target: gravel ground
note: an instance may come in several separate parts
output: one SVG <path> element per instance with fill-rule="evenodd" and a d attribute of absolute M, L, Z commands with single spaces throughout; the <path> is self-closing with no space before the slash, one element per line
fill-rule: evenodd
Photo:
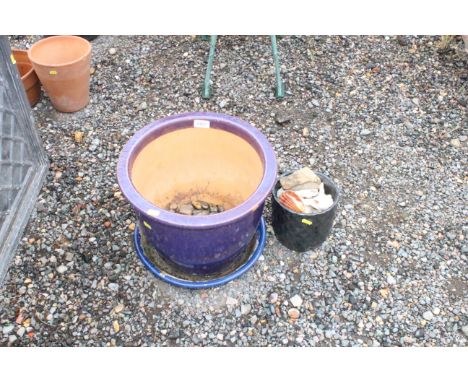
<path fill-rule="evenodd" d="M 71 114 L 56 113 L 45 95 L 32 111 L 51 162 L 50 171 L 0 294 L 0 344 L 4 346 L 120 346 L 189 346 L 467 346 L 468 331 L 467 302 L 467 118 L 468 57 L 462 52 L 461 40 L 455 40 L 449 50 L 437 52 L 437 37 L 285 37 L 278 41 L 287 93 L 283 101 L 274 99 L 274 76 L 268 37 L 220 36 L 213 72 L 213 98 L 207 102 L 200 97 L 209 43 L 190 37 L 127 37 L 99 36 L 93 43 L 91 102 L 85 110 Z M 263 256 L 247 274 L 225 286 L 213 290 L 191 291 L 173 287 L 153 278 L 137 259 L 130 241 L 135 218 L 128 203 L 121 197 L 114 172 L 120 150 L 133 133 L 154 119 L 198 109 L 235 115 L 257 126 L 274 145 L 281 171 L 309 164 L 335 179 L 342 189 L 342 198 L 333 233 L 321 248 L 300 255 L 283 248 L 270 232 Z M 13 46 L 25 48 L 40 37 L 24 36 L 10 38 Z M 76 131 L 85 133 L 82 144 L 74 141 Z M 291 119 L 280 126 L 276 118 Z M 269 221 L 270 207 L 268 202 L 265 214 Z"/>

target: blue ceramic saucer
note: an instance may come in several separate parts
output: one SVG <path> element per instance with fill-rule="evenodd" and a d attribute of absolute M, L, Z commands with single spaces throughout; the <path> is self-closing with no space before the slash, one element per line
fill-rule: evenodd
<path fill-rule="evenodd" d="M 136 228 L 134 232 L 134 243 L 138 256 L 147 269 L 156 277 L 170 284 L 180 287 L 192 289 L 203 289 L 217 287 L 225 284 L 239 277 L 252 267 L 258 259 L 263 251 L 266 240 L 266 230 L 264 217 L 262 217 L 256 232 L 256 242 L 254 248 L 249 256 L 237 268 L 225 275 L 220 276 L 216 276 L 212 279 L 206 280 L 192 280 L 188 277 L 184 278 L 179 277 L 180 273 L 176 276 L 172 275 L 161 269 L 145 255 L 143 247 L 139 228 Z"/>

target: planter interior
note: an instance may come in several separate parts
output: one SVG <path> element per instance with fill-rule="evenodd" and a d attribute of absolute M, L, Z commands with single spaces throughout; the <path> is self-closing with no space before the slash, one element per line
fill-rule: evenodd
<path fill-rule="evenodd" d="M 245 140 L 230 132 L 213 128 L 183 128 L 163 135 L 151 141 L 138 153 L 131 169 L 131 179 L 136 189 L 145 199 L 159 207 L 166 209 L 170 203 L 189 203 L 193 197 L 206 202 L 221 205 L 227 210 L 239 205 L 246 200 L 255 192 L 263 177 L 264 167 L 260 157 L 254 148 Z"/>
<path fill-rule="evenodd" d="M 30 64 L 25 63 L 17 62 L 17 67 L 20 74 L 22 80 L 24 80 L 28 74 L 32 73 L 33 69 L 32 65 Z"/>
<path fill-rule="evenodd" d="M 35 63 L 47 66 L 60 66 L 70 64 L 89 54 L 91 48 L 89 42 L 84 39 L 73 36 L 56 36 L 41 40 L 34 44 L 30 49 L 30 55 Z"/>
<path fill-rule="evenodd" d="M 28 74 L 29 76 L 33 71 L 33 67 L 27 55 L 27 51 L 23 50 L 16 49 L 12 49 L 12 53 L 16 61 L 16 65 L 20 74 L 21 79 L 24 80 Z"/>

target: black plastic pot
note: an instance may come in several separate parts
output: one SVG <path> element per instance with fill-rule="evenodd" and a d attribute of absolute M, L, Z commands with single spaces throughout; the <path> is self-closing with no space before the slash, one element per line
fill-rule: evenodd
<path fill-rule="evenodd" d="M 98 37 L 98 35 L 82 35 L 78 36 L 81 37 L 89 41 L 92 41 Z"/>
<path fill-rule="evenodd" d="M 78 35 L 78 36 L 87 40 L 88 41 L 92 41 L 98 37 L 98 35 Z M 56 35 L 44 35 L 43 37 L 45 38 L 54 36 Z"/>
<path fill-rule="evenodd" d="M 326 239 L 330 233 L 332 228 L 340 196 L 339 190 L 335 183 L 328 177 L 320 173 L 316 173 L 321 179 L 324 184 L 325 194 L 331 194 L 334 201 L 333 205 L 327 210 L 322 212 L 310 214 L 303 214 L 292 211 L 280 204 L 277 197 L 277 191 L 281 186 L 279 180 L 276 183 L 272 193 L 272 224 L 276 237 L 285 247 L 298 252 L 304 252 L 315 248 L 321 245 Z M 288 175 L 290 172 L 283 175 Z"/>

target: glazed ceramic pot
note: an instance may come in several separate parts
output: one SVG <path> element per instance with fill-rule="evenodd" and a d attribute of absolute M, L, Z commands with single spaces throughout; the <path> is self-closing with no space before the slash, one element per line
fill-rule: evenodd
<path fill-rule="evenodd" d="M 188 113 L 162 119 L 151 123 L 136 133 L 123 148 L 118 162 L 117 177 L 122 192 L 137 214 L 141 231 L 148 241 L 168 263 L 189 274 L 213 274 L 221 272 L 236 260 L 252 238 L 259 224 L 265 201 L 275 182 L 277 170 L 276 159 L 272 147 L 261 132 L 247 123 L 234 117 L 213 113 Z M 226 211 L 212 215 L 200 216 L 188 216 L 169 211 L 167 206 L 171 201 L 192 194 L 203 195 L 203 199 L 224 204 Z"/>
<path fill-rule="evenodd" d="M 41 82 L 54 107 L 59 111 L 64 112 L 74 112 L 82 109 L 89 103 L 89 91 L 91 48 L 91 44 L 86 40 L 77 36 L 54 36 L 40 40 L 31 46 L 28 52 L 28 55 Z"/>
<path fill-rule="evenodd" d="M 16 65 L 20 74 L 24 89 L 25 89 L 30 106 L 32 107 L 38 102 L 40 95 L 41 90 L 41 86 L 38 78 L 28 57 L 27 50 L 12 49 L 12 54 L 16 62 Z"/>

